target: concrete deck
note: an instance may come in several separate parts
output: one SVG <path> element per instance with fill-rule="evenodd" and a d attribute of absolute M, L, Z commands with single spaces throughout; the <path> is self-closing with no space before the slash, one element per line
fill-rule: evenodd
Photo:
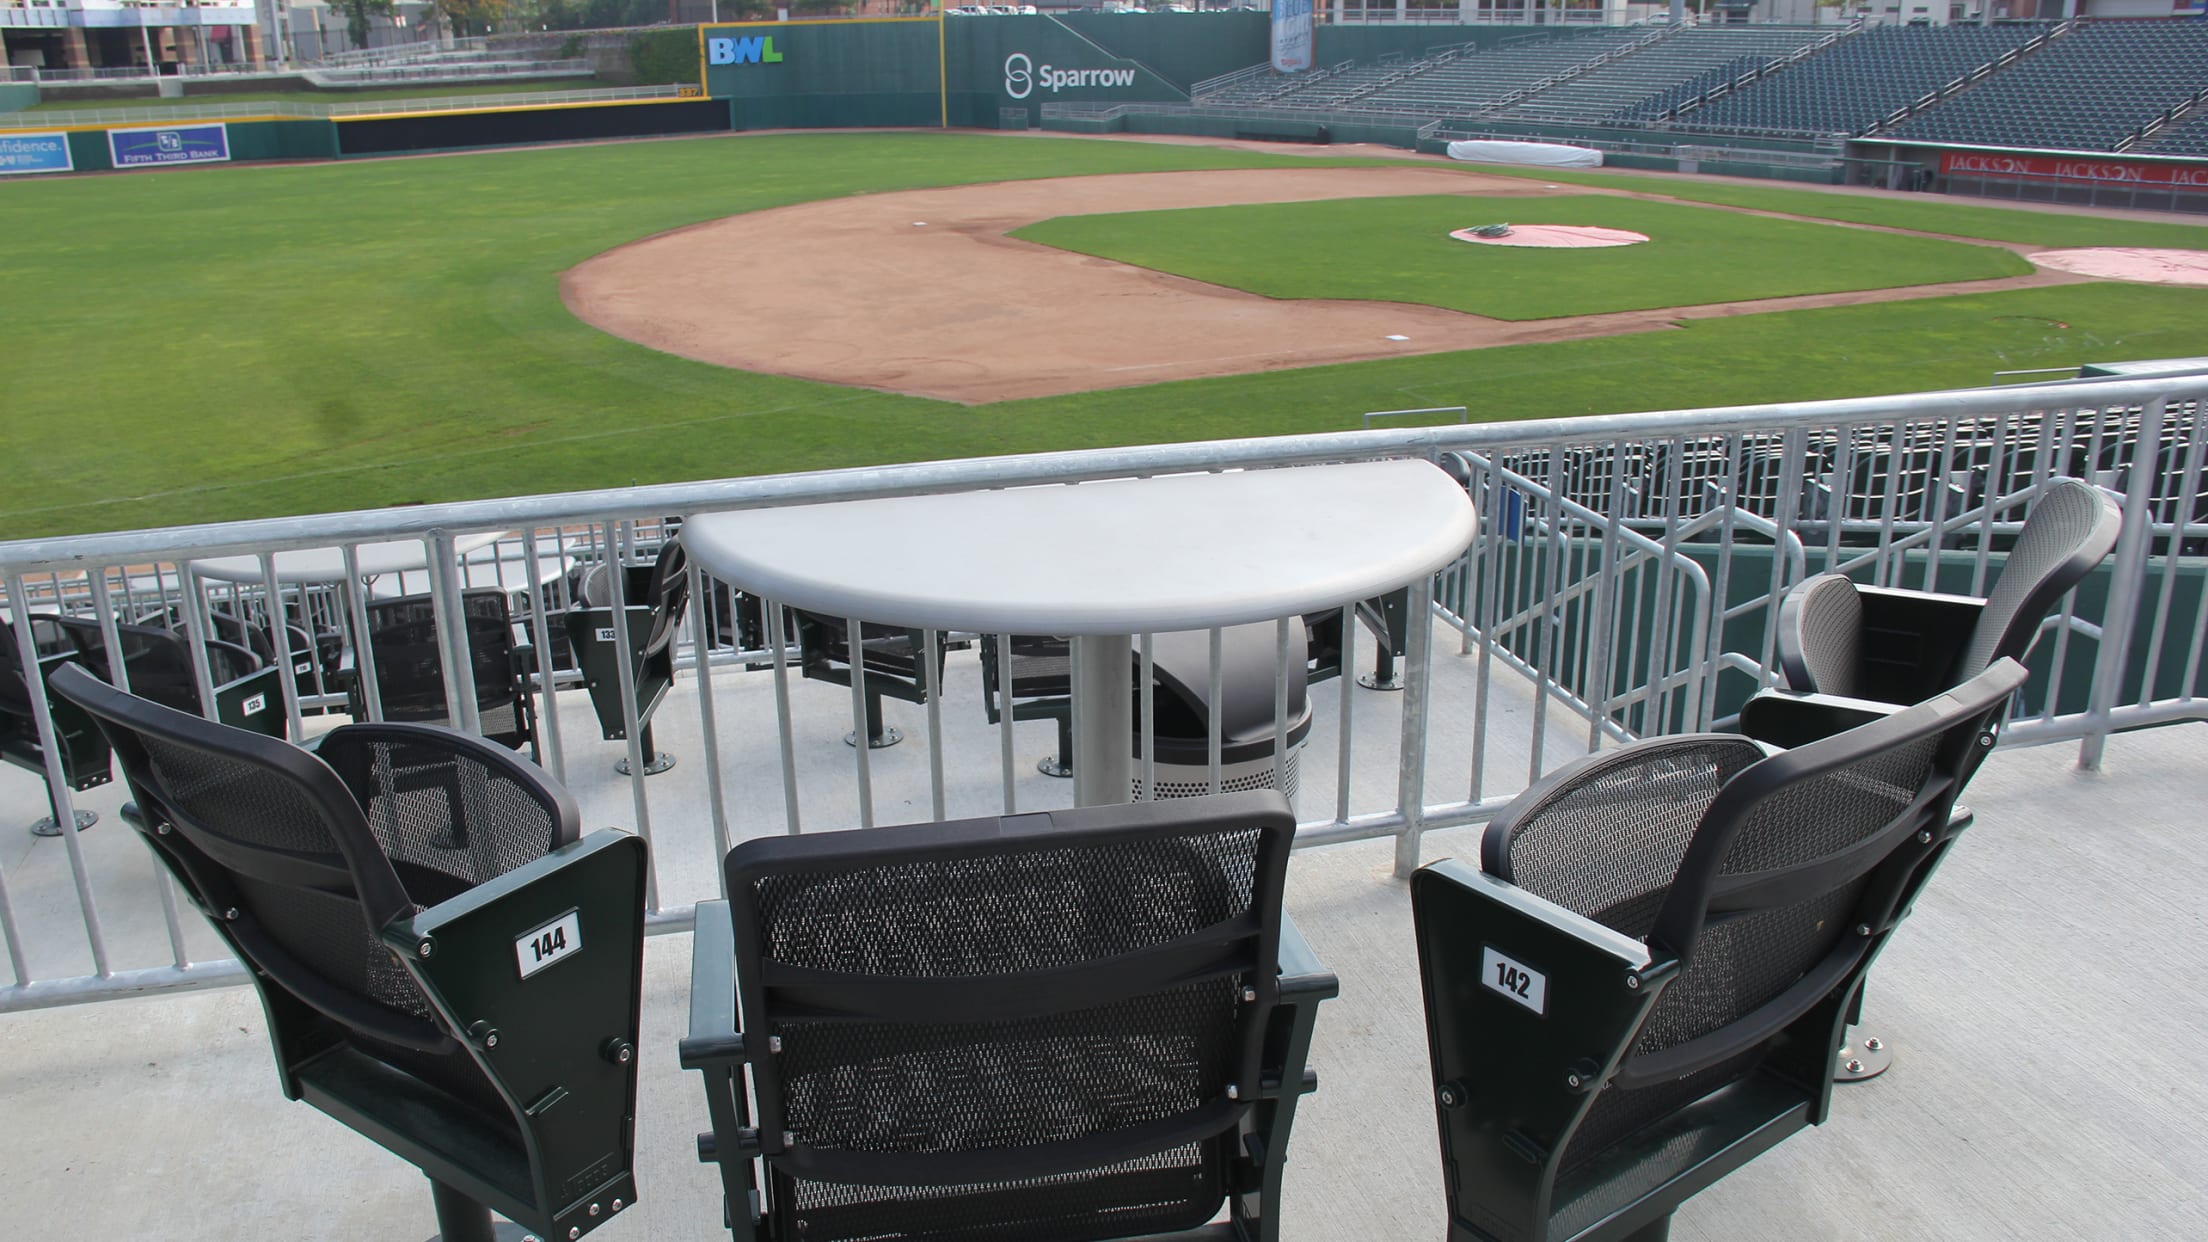
<path fill-rule="evenodd" d="M 2196 842 L 2208 789 L 2208 725 L 2190 724 L 2114 738 L 2101 773 L 2078 772 L 2072 747 L 1997 752 L 1969 790 L 1979 817 L 1872 975 L 1870 1025 L 1898 1051 L 1895 1069 L 1874 1082 L 1842 1088 L 1833 1124 L 1795 1137 L 1685 1207 L 1677 1239 L 1929 1237 L 2207 1237 L 2208 1083 L 2187 1069 L 2191 1042 L 2208 1023 L 2208 867 Z M 313 1111 L 280 1099 L 255 997 L 241 987 L 0 1016 L 0 1218 L 17 1238 L 287 1239 L 342 1236 L 419 1240 L 434 1231 L 426 1182 L 407 1166 Z M 1322 1012 L 1313 1060 L 1322 1081 L 1294 1131 L 1283 1235 L 1292 1241 L 1441 1236 L 1444 1209 L 1406 887 L 1392 875 L 1389 841 L 1300 851 L 1292 863 L 1288 907 L 1343 989 Z M 688 937 L 661 936 L 647 948 L 636 1208 L 600 1231 L 607 1240 L 713 1237 L 721 1221 L 716 1177 L 693 1159 L 692 1136 L 706 1121 L 695 1079 L 676 1068 L 675 1045 L 686 1024 Z M 670 774 L 652 785 L 664 903 L 710 895 L 711 850 L 697 802 Z M 102 911 L 120 945 L 161 926 L 140 846 L 112 819 L 79 839 L 117 877 L 144 872 L 145 885 L 102 874 Z M 571 770 L 591 823 L 631 822 L 626 783 L 592 777 L 614 759 L 578 696 L 562 696 Z M 19 919 L 73 919 L 73 887 L 50 872 L 60 843 L 29 845 L 13 825 L 0 838 Z M 773 738 L 733 736 L 722 735 L 743 831 L 780 831 L 779 782 L 748 766 Z M 876 755 L 882 822 L 926 817 L 925 750 L 911 743 Z M 1393 791 L 1392 724 L 1401 698 L 1356 691 L 1359 778 Z M 1524 781 L 1524 727 L 1506 764 L 1499 722 L 1528 716 L 1522 694 L 1498 680 L 1489 719 L 1498 793 Z M 1433 796 L 1465 796 L 1467 719 L 1439 710 Z M 1332 798 L 1332 733 L 1312 738 L 1302 813 L 1323 815 Z M 1021 797 L 1041 806 L 1065 787 L 1031 773 L 1051 726 L 1020 726 Z M 809 723 L 800 764 L 849 765 L 834 715 Z M 943 716 L 968 744 L 995 747 L 970 694 L 953 681 Z M 697 777 L 695 707 L 667 718 L 658 739 Z M 1476 829 L 1429 834 L 1425 859 L 1475 853 Z M 995 773 L 960 795 L 953 814 L 996 811 Z M 1329 726 L 1339 681 L 1316 691 L 1320 725 Z M 57 968 L 84 951 L 79 947 L 34 945 Z M 792 684 L 793 695 L 840 704 L 828 687 Z M 807 828 L 849 823 L 824 802 Z M 892 704 L 900 725 L 925 724 L 921 709 Z M 1437 686 L 1437 709 L 1463 689 Z M 29 806 L 10 782 L 5 803 Z"/>

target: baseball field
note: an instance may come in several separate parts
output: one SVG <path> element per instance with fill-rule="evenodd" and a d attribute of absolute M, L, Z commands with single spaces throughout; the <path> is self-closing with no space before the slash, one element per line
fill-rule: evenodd
<path fill-rule="evenodd" d="M 1464 404 L 1481 421 L 1848 396 L 1992 383 L 1996 371 L 2208 353 L 2208 289 L 2090 281 L 2034 268 L 2028 252 L 2075 245 L 2208 249 L 2208 227 L 1611 172 L 1526 178 L 1428 161 L 1274 153 L 1194 145 L 925 133 L 830 133 L 644 142 L 422 158 L 88 176 L 0 184 L 10 246 L 0 294 L 0 444 L 10 465 L 0 538 L 1004 452 L 1354 428 L 1364 411 Z M 1449 230 L 1500 221 L 1604 224 L 1648 234 L 1648 244 L 1608 251 L 1504 252 L 1448 240 Z M 1115 314 L 1163 336 L 1114 335 Z M 1245 320 L 1262 350 L 1233 344 Z"/>

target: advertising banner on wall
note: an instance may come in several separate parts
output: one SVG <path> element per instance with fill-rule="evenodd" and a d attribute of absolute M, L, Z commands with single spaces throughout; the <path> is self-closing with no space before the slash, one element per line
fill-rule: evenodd
<path fill-rule="evenodd" d="M 1313 0 L 1272 0 L 1271 61 L 1274 70 L 1285 73 L 1306 70 L 1312 65 L 1314 31 Z"/>
<path fill-rule="evenodd" d="M 225 125 L 220 123 L 156 128 L 109 130 L 110 153 L 115 168 L 166 166 L 227 161 L 231 158 Z"/>
<path fill-rule="evenodd" d="M 2170 186 L 2208 186 L 2208 169 L 2197 165 L 2140 162 L 2060 156 L 2015 155 L 1992 152 L 1949 152 L 1942 154 L 1942 171 L 1951 176 L 2008 178 Z"/>
<path fill-rule="evenodd" d="M 0 175 L 74 171 L 66 134 L 57 132 L 0 134 Z"/>

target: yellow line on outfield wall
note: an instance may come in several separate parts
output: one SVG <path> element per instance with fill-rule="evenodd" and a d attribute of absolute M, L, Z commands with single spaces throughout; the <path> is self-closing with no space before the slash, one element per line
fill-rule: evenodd
<path fill-rule="evenodd" d="M 948 129 L 947 94 L 947 64 L 943 26 L 945 18 L 941 11 L 941 0 L 937 0 L 938 12 L 935 21 L 937 30 L 939 62 L 938 68 L 940 119 L 940 127 Z"/>

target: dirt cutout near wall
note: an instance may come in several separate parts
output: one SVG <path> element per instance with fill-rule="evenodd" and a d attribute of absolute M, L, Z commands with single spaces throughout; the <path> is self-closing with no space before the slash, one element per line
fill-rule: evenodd
<path fill-rule="evenodd" d="M 1357 301 L 1279 300 L 1010 238 L 1010 230 L 1058 216 L 1348 198 L 1448 194 L 1529 198 L 1596 192 L 1438 167 L 1405 166 L 1115 174 L 861 195 L 743 214 L 659 235 L 595 256 L 562 275 L 562 299 L 583 322 L 654 349 L 734 368 L 975 404 L 1211 376 L 1662 329 L 1679 320 L 1937 296 L 2078 280 L 2057 271 L 2004 279 L 1512 322 L 1419 305 Z"/>

